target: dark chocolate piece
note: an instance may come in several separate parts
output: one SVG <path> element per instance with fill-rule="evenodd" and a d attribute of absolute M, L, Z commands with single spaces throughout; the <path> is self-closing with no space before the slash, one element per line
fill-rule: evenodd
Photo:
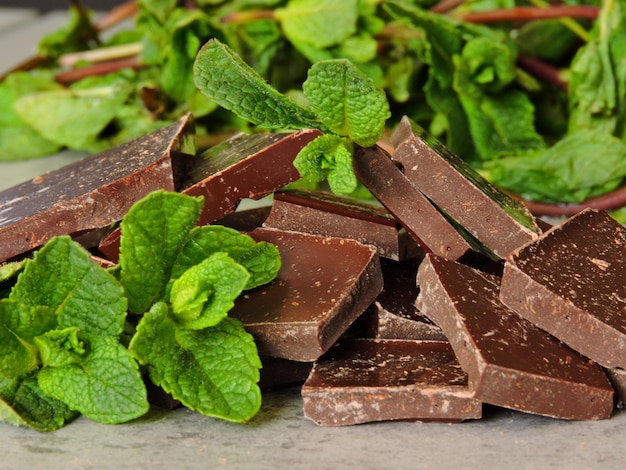
<path fill-rule="evenodd" d="M 41 246 L 55 236 L 78 233 L 83 234 L 88 230 L 99 229 L 121 220 L 132 204 L 154 190 L 161 189 L 172 191 L 177 190 L 178 180 L 191 160 L 189 154 L 195 154 L 193 124 L 189 115 L 162 129 L 111 149 L 65 166 L 8 189 L 0 193 L 0 260 L 6 260 Z"/>
<path fill-rule="evenodd" d="M 476 398 L 486 403 L 536 414 L 566 419 L 604 419 L 610 417 L 613 409 L 613 391 L 601 368 L 518 315 L 499 301 L 499 278 L 483 273 L 461 264 L 428 254 L 419 269 L 417 278 L 420 291 L 417 301 L 418 308 L 436 322 L 445 333 L 463 369 L 468 373 L 470 386 L 475 390 Z"/>
<path fill-rule="evenodd" d="M 242 294 L 237 300 L 229 315 L 242 321 L 245 327 L 254 337 L 260 354 L 311 363 L 328 350 L 350 325 L 372 302 L 383 288 L 379 259 L 374 248 L 351 239 L 334 238 L 273 229 L 257 229 L 249 234 L 257 241 L 266 241 L 277 245 L 282 257 L 282 268 L 273 282 Z"/>
<path fill-rule="evenodd" d="M 265 134 L 238 135 L 219 144 L 198 156 L 186 179 L 183 183 L 182 193 L 194 196 L 204 196 L 205 204 L 199 221 L 200 225 L 210 224 L 234 211 L 243 198 L 259 199 L 278 190 L 301 177 L 292 162 L 301 149 L 321 133 L 316 130 L 307 129 L 289 134 Z"/>
<path fill-rule="evenodd" d="M 416 282 L 416 275 L 420 260 L 409 260 L 402 262 L 397 262 L 381 259 L 381 266 L 384 284 L 383 290 L 364 315 L 362 321 L 367 321 L 366 334 L 375 338 L 388 339 L 429 340 L 446 341 L 447 339 L 441 329 L 415 307 L 415 301 L 419 292 Z"/>
<path fill-rule="evenodd" d="M 398 260 L 418 250 L 405 247 L 407 239 L 400 234 L 401 227 L 387 211 L 380 207 L 318 191 L 289 191 L 275 192 L 273 207 L 263 226 L 342 238 L 353 238 L 362 243 L 374 245 L 378 250 L 380 256 Z"/>
<path fill-rule="evenodd" d="M 449 344 L 445 342 L 361 339 L 348 341 L 333 348 L 322 358 L 315 363 L 309 377 L 302 387 L 304 415 L 318 424 L 325 426 L 336 426 L 388 420 L 440 421 L 457 421 L 481 418 L 482 404 L 473 398 L 473 393 L 468 387 L 466 374 L 459 365 Z"/>
<path fill-rule="evenodd" d="M 619 368 L 605 368 L 604 370 L 610 382 L 614 389 L 615 393 L 615 402 L 617 406 L 623 408 L 626 404 L 626 370 Z"/>
<path fill-rule="evenodd" d="M 574 349 L 607 368 L 617 367 L 626 368 L 626 244 L 626 229 L 605 212 L 586 210 L 547 231 L 540 239 L 517 250 L 506 260 L 500 296 L 503 302 L 533 323 L 555 336 Z"/>
<path fill-rule="evenodd" d="M 393 137 L 395 151 L 392 158 L 402 165 L 404 173 L 414 186 L 439 207 L 471 233 L 479 241 L 503 259 L 515 249 L 537 238 L 540 230 L 531 214 L 523 204 L 494 187 L 465 162 L 405 116 L 396 130 Z"/>
<path fill-rule="evenodd" d="M 262 367 L 260 373 L 259 387 L 263 390 L 268 390 L 302 385 L 307 378 L 313 366 L 312 362 L 291 361 L 286 359 L 266 356 L 261 356 Z"/>
<path fill-rule="evenodd" d="M 420 191 L 416 189 L 394 163 L 386 152 L 379 147 L 357 148 L 353 161 L 354 169 L 357 177 L 396 219 L 426 252 L 432 252 L 450 259 L 471 262 L 480 258 L 475 246 L 460 234 L 444 215 L 437 210 Z"/>

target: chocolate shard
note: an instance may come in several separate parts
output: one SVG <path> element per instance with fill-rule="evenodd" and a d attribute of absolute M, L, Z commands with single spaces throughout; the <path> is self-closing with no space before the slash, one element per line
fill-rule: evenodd
<path fill-rule="evenodd" d="M 354 170 L 357 177 L 406 230 L 424 251 L 435 253 L 448 259 L 459 260 L 469 263 L 479 262 L 483 257 L 480 253 L 482 247 L 464 237 L 460 231 L 418 190 L 411 183 L 382 148 L 377 146 L 366 148 L 357 148 L 353 161 Z"/>
<path fill-rule="evenodd" d="M 190 154 L 195 154 L 195 134 L 192 119 L 188 114 L 177 122 L 150 134 L 55 170 L 13 187 L 0 192 L 0 260 L 6 260 L 42 246 L 54 236 L 79 233 L 83 236 L 86 231 L 103 228 L 120 220 L 135 202 L 154 190 L 160 189 L 175 191 L 191 159 Z"/>
<path fill-rule="evenodd" d="M 588 209 L 555 226 L 536 241 L 528 244 L 513 253 L 506 261 L 502 280 L 501 301 L 535 324 L 558 338 L 572 348 L 607 368 L 617 367 L 626 368 L 626 259 L 626 229 L 605 212 Z"/>
<path fill-rule="evenodd" d="M 395 148 L 393 160 L 401 164 L 405 175 L 415 187 L 467 230 L 478 240 L 501 258 L 505 258 L 511 252 L 524 244 L 537 238 L 541 231 L 532 215 L 523 204 L 499 190 L 488 182 L 463 160 L 453 153 L 405 115 L 392 138 Z"/>
<path fill-rule="evenodd" d="M 431 340 L 442 341 L 447 340 L 441 328 L 420 312 L 414 305 L 419 292 L 416 281 L 417 270 L 421 260 L 410 260 L 399 262 L 381 259 L 381 266 L 384 284 L 383 290 L 366 312 L 359 320 L 365 335 L 381 339 Z"/>
<path fill-rule="evenodd" d="M 419 251 L 414 241 L 405 236 L 406 233 L 391 215 L 384 209 L 370 204 L 341 197 L 326 192 L 299 190 L 283 190 L 274 194 L 274 204 L 263 226 L 268 227 L 342 238 L 353 238 L 364 244 L 370 244 L 376 247 L 380 256 L 397 260 L 414 255 Z"/>
<path fill-rule="evenodd" d="M 610 382 L 614 389 L 615 393 L 615 402 L 617 406 L 623 408 L 626 404 L 626 370 L 619 368 L 605 368 L 604 370 Z"/>
<path fill-rule="evenodd" d="M 249 233 L 255 240 L 270 242 L 277 246 L 281 254 L 282 266 L 276 279 L 267 285 L 243 293 L 236 301 L 229 315 L 240 320 L 248 332 L 252 334 L 261 355 L 276 357 L 311 363 L 329 349 L 354 321 L 372 302 L 382 289 L 382 277 L 379 260 L 375 248 L 360 243 L 355 240 L 320 236 L 296 232 L 261 228 Z"/>
<path fill-rule="evenodd" d="M 313 362 L 308 362 L 294 361 L 280 358 L 265 356 L 260 356 L 262 366 L 260 373 L 259 387 L 263 390 L 269 390 L 294 386 L 299 386 L 303 384 L 307 378 L 313 366 Z"/>
<path fill-rule="evenodd" d="M 468 373 L 470 386 L 475 392 L 476 398 L 486 403 L 531 413 L 565 419 L 581 420 L 610 418 L 613 407 L 613 391 L 608 380 L 600 367 L 515 313 L 499 301 L 499 278 L 429 254 L 420 266 L 417 278 L 420 291 L 417 301 L 418 308 L 436 322 L 446 334 L 463 369 Z"/>
<path fill-rule="evenodd" d="M 339 344 L 314 364 L 312 371 L 302 388 L 304 416 L 322 426 L 337 426 L 389 420 L 438 421 L 454 422 L 481 417 L 482 405 L 474 396 L 467 383 L 467 375 L 460 367 L 449 344 L 445 342 L 394 340 L 356 339 Z"/>
<path fill-rule="evenodd" d="M 234 211 L 242 199 L 259 199 L 300 178 L 299 174 L 292 162 L 301 149 L 320 134 L 318 130 L 306 129 L 290 134 L 272 134 L 268 133 L 236 136 L 221 143 L 198 156 L 186 179 L 183 183 L 182 193 L 194 196 L 202 195 L 205 199 L 204 208 L 199 220 L 200 225 L 210 224 Z"/>

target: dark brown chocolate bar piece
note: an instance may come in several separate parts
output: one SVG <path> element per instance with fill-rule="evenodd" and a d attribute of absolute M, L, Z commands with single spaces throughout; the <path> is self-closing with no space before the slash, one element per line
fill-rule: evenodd
<path fill-rule="evenodd" d="M 420 291 L 417 301 L 418 308 L 436 322 L 446 334 L 463 369 L 468 373 L 470 386 L 475 390 L 476 398 L 490 404 L 541 415 L 576 420 L 610 418 L 613 407 L 613 391 L 608 380 L 600 367 L 515 313 L 499 301 L 499 279 L 461 264 L 428 254 L 420 266 L 417 278 Z"/>
<path fill-rule="evenodd" d="M 449 344 L 445 342 L 423 341 L 359 339 L 348 341 L 332 348 L 325 356 L 316 362 L 302 389 L 304 416 L 323 426 L 336 426 L 390 420 L 439 421 L 459 421 L 481 417 L 482 404 L 473 397 L 473 393 L 468 387 L 466 374 L 459 365 Z"/>
<path fill-rule="evenodd" d="M 105 227 L 122 219 L 134 202 L 157 189 L 173 191 L 177 189 L 178 182 L 195 152 L 195 136 L 191 116 L 186 116 L 177 122 L 157 131 L 111 149 L 65 166 L 8 189 L 0 193 L 0 260 L 5 260 L 39 247 L 55 236 L 79 233 Z"/>
<path fill-rule="evenodd" d="M 530 241 L 536 239 L 540 231 L 532 215 L 523 204 L 494 187 L 466 163 L 425 131 L 405 116 L 396 130 L 392 138 L 395 148 L 393 159 L 402 165 L 404 173 L 416 188 L 459 223 L 483 244 L 503 259 L 515 249 Z"/>
<path fill-rule="evenodd" d="M 205 204 L 198 224 L 203 225 L 212 223 L 235 210 L 243 198 L 259 199 L 278 190 L 301 177 L 292 162 L 301 149 L 320 134 L 320 131 L 308 129 L 289 134 L 265 134 L 238 135 L 219 144 L 198 156 L 186 179 L 183 183 L 182 193 L 194 196 L 204 196 Z"/>
<path fill-rule="evenodd" d="M 380 256 L 398 260 L 416 252 L 414 241 L 407 248 L 407 237 L 403 236 L 404 231 L 394 218 L 384 208 L 318 191 L 286 190 L 274 193 L 274 202 L 270 213 L 263 225 L 267 227 L 304 232 L 321 235 L 343 238 L 353 238 L 364 244 L 370 244 L 376 247 Z"/>
<path fill-rule="evenodd" d="M 477 246 L 473 245 L 457 231 L 447 218 L 433 206 L 430 202 L 420 191 L 415 188 L 395 164 L 384 150 L 377 146 L 366 148 L 358 148 L 353 159 L 353 165 L 357 177 L 396 219 L 426 252 L 432 252 L 450 259 L 471 262 L 481 257 L 478 252 Z"/>
<path fill-rule="evenodd" d="M 502 280 L 501 301 L 541 328 L 549 332 L 574 349 L 605 367 L 626 367 L 626 229 L 605 212 L 586 210 L 545 232 L 541 238 L 517 250 L 506 261 Z"/>
<path fill-rule="evenodd" d="M 379 259 L 374 248 L 351 239 L 336 238 L 272 229 L 257 229 L 249 234 L 257 241 L 266 241 L 277 245 L 282 257 L 282 267 L 276 279 L 267 285 L 246 292 L 238 298 L 229 315 L 242 321 L 245 327 L 254 337 L 260 354 L 299 361 L 312 362 L 326 352 L 354 321 L 372 302 L 383 288 Z"/>
<path fill-rule="evenodd" d="M 447 340 L 440 327 L 435 324 L 415 307 L 415 301 L 419 292 L 416 281 L 417 270 L 421 260 L 409 260 L 398 262 L 381 259 L 381 266 L 384 284 L 383 290 L 359 321 L 367 336 L 384 339 L 431 340 L 443 341 Z"/>
<path fill-rule="evenodd" d="M 302 385 L 308 377 L 313 365 L 312 362 L 293 361 L 281 358 L 265 356 L 261 356 L 262 367 L 260 373 L 259 387 L 263 390 L 268 390 L 288 387 Z"/>

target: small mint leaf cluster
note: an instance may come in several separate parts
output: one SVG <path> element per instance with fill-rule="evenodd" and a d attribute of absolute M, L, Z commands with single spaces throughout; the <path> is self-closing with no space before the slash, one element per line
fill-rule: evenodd
<path fill-rule="evenodd" d="M 66 236 L 54 238 L 25 262 L 7 264 L 0 272 L 0 282 L 6 295 L 0 298 L 0 421 L 45 430 L 57 429 L 79 414 L 103 423 L 121 423 L 142 416 L 149 408 L 143 374 L 187 406 L 204 414 L 238 422 L 250 419 L 260 409 L 259 370 L 261 365 L 253 339 L 239 322 L 226 316 L 242 291 L 264 284 L 275 278 L 281 265 L 280 254 L 275 246 L 222 226 L 195 226 L 203 205 L 203 199 L 158 190 L 136 203 L 122 221 L 120 263 L 109 271 L 94 262 L 89 252 Z M 136 315 L 128 319 L 128 309 Z M 123 336 L 132 331 L 130 341 Z"/>
<path fill-rule="evenodd" d="M 303 106 L 275 89 L 226 45 L 215 39 L 210 39 L 197 55 L 194 67 L 194 80 L 199 90 L 222 107 L 231 111 L 240 117 L 261 127 L 273 129 L 287 128 L 292 129 L 314 128 L 326 133 L 309 143 L 297 156 L 294 164 L 302 176 L 312 182 L 327 180 L 332 191 L 338 194 L 349 194 L 357 188 L 357 181 L 351 164 L 355 145 L 366 147 L 374 145 L 382 136 L 385 123 L 391 114 L 385 92 L 347 59 L 334 59 L 316 62 L 308 71 L 307 79 L 302 86 L 303 94 L 310 107 Z"/>

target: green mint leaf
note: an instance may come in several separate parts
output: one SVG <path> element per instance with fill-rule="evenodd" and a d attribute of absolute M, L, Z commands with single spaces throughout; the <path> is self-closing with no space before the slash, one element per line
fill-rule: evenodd
<path fill-rule="evenodd" d="M 358 144 L 365 147 L 374 145 L 382 136 L 386 120 L 390 117 L 389 105 L 383 90 L 376 87 L 373 81 L 362 73 L 348 59 L 336 59 L 315 63 L 309 70 L 307 79 L 303 85 L 303 90 L 313 109 L 329 129 L 336 134 L 348 137 Z"/>
<path fill-rule="evenodd" d="M 142 365 L 146 365 L 152 382 L 161 387 L 187 407 L 206 415 L 237 422 L 247 421 L 255 415 L 261 405 L 261 394 L 257 384 L 261 365 L 253 339 L 237 320 L 226 318 L 215 326 L 200 330 L 188 330 L 183 328 L 170 316 L 168 306 L 164 303 L 158 303 L 142 317 L 130 345 L 130 350 Z"/>
<path fill-rule="evenodd" d="M 250 276 L 247 270 L 231 258 L 225 253 L 215 253 L 184 272 L 172 285 L 170 297 L 173 312 L 185 328 L 197 330 L 216 325 L 227 316 L 227 312 L 233 307 L 234 301 L 244 289 Z"/>
<path fill-rule="evenodd" d="M 348 143 L 342 138 L 336 135 L 328 134 L 317 137 L 300 151 L 294 160 L 294 165 L 304 178 L 312 182 L 319 182 L 327 179 L 332 191 L 336 194 L 349 194 L 357 188 L 357 180 L 353 168 L 352 159 L 353 151 L 347 147 Z"/>
<path fill-rule="evenodd" d="M 196 85 L 204 94 L 224 108 L 233 112 L 241 118 L 265 128 L 288 128 L 293 129 L 312 128 L 320 129 L 321 124 L 317 119 L 314 113 L 298 104 L 272 87 L 254 70 L 226 45 L 215 39 L 211 39 L 202 48 L 198 54 L 194 66 L 194 78 Z"/>
<path fill-rule="evenodd" d="M 9 378 L 21 376 L 38 368 L 39 364 L 36 348 L 33 343 L 33 338 L 54 327 L 56 320 L 54 311 L 45 307 L 32 307 L 23 305 L 4 298 L 0 303 L 0 376 Z"/>
<path fill-rule="evenodd" d="M 325 48 L 340 43 L 356 32 L 358 15 L 358 0 L 290 0 L 286 7 L 275 10 L 275 16 L 281 23 L 284 33 L 291 42 L 301 42 L 315 45 L 320 48 Z"/>
<path fill-rule="evenodd" d="M 122 288 L 115 278 L 92 260 L 90 254 L 67 235 L 53 239 L 35 253 L 33 259 L 26 262 L 24 269 L 10 295 L 10 299 L 27 306 L 43 306 L 52 308 L 57 313 L 57 323 L 60 328 L 74 326 L 87 333 L 116 336 L 122 331 L 125 319 L 127 303 Z"/>
<path fill-rule="evenodd" d="M 38 372 L 37 379 L 42 390 L 48 395 L 67 404 L 69 408 L 79 412 L 88 418 L 103 423 L 110 424 L 126 422 L 142 415 L 148 410 L 147 393 L 137 364 L 128 350 L 118 343 L 117 338 L 97 336 L 79 336 L 86 348 L 80 364 L 67 364 L 59 367 L 45 366 Z"/>
<path fill-rule="evenodd" d="M 71 327 L 60 330 L 52 330 L 34 339 L 39 351 L 42 364 L 46 366 L 60 367 L 72 364 L 79 364 L 85 352 L 84 345 L 78 338 L 79 329 L 75 327 Z"/>
<path fill-rule="evenodd" d="M 168 18 L 174 11 L 178 3 L 178 0 L 138 0 L 139 5 L 144 9 L 149 12 L 157 18 L 162 22 L 166 22 Z"/>
<path fill-rule="evenodd" d="M 13 425 L 29 427 L 43 431 L 50 431 L 58 429 L 77 416 L 76 412 L 71 410 L 62 402 L 46 395 L 39 386 L 35 378 L 9 380 L 0 377 L 0 421 Z"/>
<path fill-rule="evenodd" d="M 164 191 L 155 191 L 133 205 L 121 223 L 120 264 L 119 278 L 126 291 L 129 309 L 136 313 L 143 313 L 156 301 L 162 299 L 171 276 L 172 267 L 190 231 L 198 219 L 203 203 L 203 199 Z"/>
<path fill-rule="evenodd" d="M 176 260 L 172 273 L 172 278 L 178 278 L 188 269 L 216 252 L 225 252 L 238 263 L 245 267 L 251 275 L 244 289 L 250 289 L 269 282 L 275 278 L 281 266 L 280 254 L 275 246 L 266 242 L 257 242 L 251 237 L 231 228 L 217 225 L 205 225 L 207 226 L 196 227 L 192 230 L 187 241 Z"/>
<path fill-rule="evenodd" d="M 6 281 L 12 278 L 21 271 L 24 265 L 25 260 L 20 261 L 8 262 L 0 266 L 0 282 Z"/>

